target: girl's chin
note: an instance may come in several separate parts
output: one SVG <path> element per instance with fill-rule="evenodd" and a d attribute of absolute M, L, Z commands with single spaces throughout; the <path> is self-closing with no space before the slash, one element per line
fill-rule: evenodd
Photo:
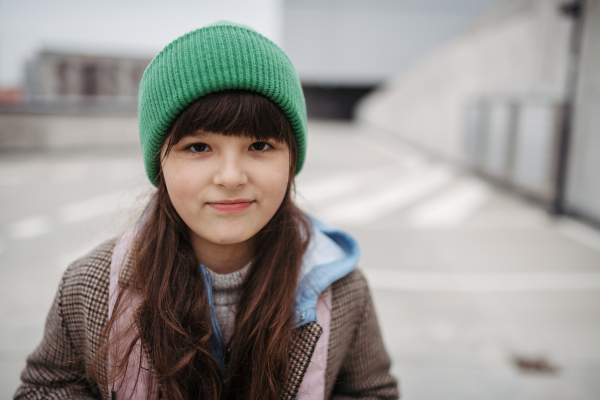
<path fill-rule="evenodd" d="M 249 239 L 249 238 L 229 237 L 224 237 L 222 238 L 218 238 L 217 240 L 213 241 L 213 243 L 223 245 L 234 245 L 243 243 Z"/>
<path fill-rule="evenodd" d="M 219 245 L 234 245 L 243 243 L 250 239 L 254 235 L 248 235 L 240 234 L 239 230 L 231 232 L 214 232 L 209 235 L 199 235 L 203 240 Z"/>

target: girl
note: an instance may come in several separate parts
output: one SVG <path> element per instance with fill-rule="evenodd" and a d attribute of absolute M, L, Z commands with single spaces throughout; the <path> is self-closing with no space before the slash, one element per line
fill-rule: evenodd
<path fill-rule="evenodd" d="M 396 380 L 389 375 L 390 360 L 383 345 L 366 282 L 356 269 L 359 248 L 351 237 L 303 214 L 292 202 L 294 176 L 302 169 L 306 148 L 306 110 L 300 82 L 289 59 L 274 43 L 247 27 L 226 23 L 218 23 L 186 34 L 168 45 L 149 65 L 141 82 L 139 115 L 141 144 L 147 176 L 158 189 L 136 228 L 118 239 L 107 242 L 70 266 L 64 274 L 47 321 L 43 341 L 27 361 L 16 399 L 251 399 L 398 398 Z"/>

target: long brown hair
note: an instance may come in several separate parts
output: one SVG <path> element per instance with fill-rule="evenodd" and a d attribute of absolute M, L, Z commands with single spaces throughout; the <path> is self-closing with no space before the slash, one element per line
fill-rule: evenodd
<path fill-rule="evenodd" d="M 143 294 L 143 301 L 137 312 L 137 324 L 132 324 L 127 333 L 118 336 L 132 338 L 121 361 L 103 384 L 114 382 L 125 373 L 127 361 L 139 339 L 152 358 L 152 365 L 161 388 L 163 398 L 171 400 L 204 399 L 241 399 L 262 400 L 279 398 L 286 381 L 292 334 L 295 297 L 302 260 L 308 244 L 310 232 L 308 219 L 292 202 L 293 180 L 296 164 L 296 142 L 288 120 L 279 108 L 264 96 L 248 91 L 237 90 L 214 93 L 199 99 L 180 114 L 172 125 L 165 141 L 166 153 L 183 137 L 200 130 L 228 135 L 250 137 L 258 141 L 274 140 L 287 143 L 290 149 L 290 178 L 284 200 L 271 220 L 257 234 L 252 266 L 244 282 L 235 320 L 235 330 L 226 348 L 226 369 L 223 377 L 209 350 L 211 331 L 210 308 L 203 277 L 189 240 L 189 230 L 172 205 L 162 175 L 158 176 L 157 191 L 146 212 L 131 250 L 130 288 Z M 131 290 L 121 290 L 105 332 L 106 341 L 97 354 L 90 373 L 98 382 L 98 361 L 106 358 L 113 341 L 107 337 L 122 310 L 123 298 Z"/>

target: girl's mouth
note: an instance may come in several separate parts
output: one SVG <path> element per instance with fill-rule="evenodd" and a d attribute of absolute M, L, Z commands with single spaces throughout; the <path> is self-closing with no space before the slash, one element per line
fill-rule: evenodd
<path fill-rule="evenodd" d="M 233 200 L 224 200 L 213 202 L 207 203 L 210 207 L 218 211 L 225 212 L 240 212 L 245 210 L 249 208 L 253 204 L 254 200 L 242 199 L 235 199 Z"/>

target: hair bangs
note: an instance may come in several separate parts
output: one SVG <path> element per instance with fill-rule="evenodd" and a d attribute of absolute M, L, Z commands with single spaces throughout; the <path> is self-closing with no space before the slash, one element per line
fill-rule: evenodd
<path fill-rule="evenodd" d="M 297 159 L 297 146 L 293 130 L 286 116 L 273 101 L 261 94 L 245 90 L 228 90 L 210 94 L 200 98 L 183 110 L 171 125 L 164 143 L 166 148 L 161 157 L 166 157 L 174 145 L 186 136 L 195 134 L 199 132 L 216 133 L 228 136 L 235 136 L 249 138 L 258 141 L 273 141 L 286 143 L 290 151 L 290 169 L 292 177 L 296 169 Z"/>
<path fill-rule="evenodd" d="M 271 140 L 288 143 L 294 141 L 293 132 L 288 120 L 280 109 L 269 99 L 261 94 L 244 90 L 228 90 L 210 94 L 200 98 L 185 109 L 176 119 L 170 128 L 168 142 L 171 147 L 184 137 L 199 132 L 217 133 L 228 136 L 238 136 L 250 138 L 262 141 L 267 141 Z"/>

